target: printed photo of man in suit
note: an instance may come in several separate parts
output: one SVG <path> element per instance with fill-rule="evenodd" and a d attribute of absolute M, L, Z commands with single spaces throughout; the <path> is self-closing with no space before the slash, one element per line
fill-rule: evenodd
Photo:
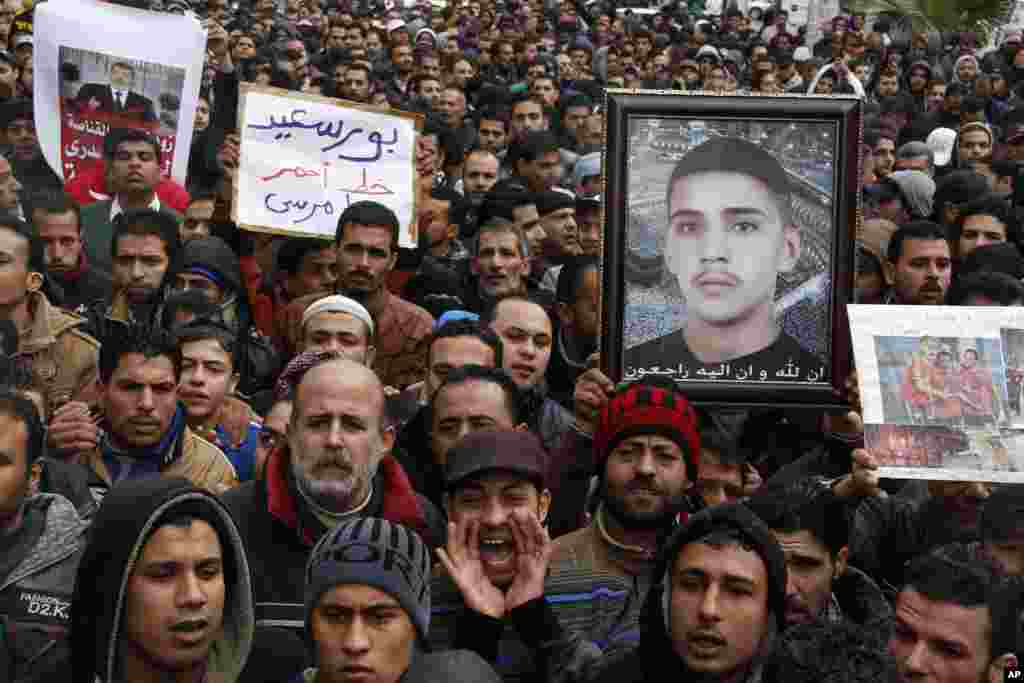
<path fill-rule="evenodd" d="M 110 68 L 109 84 L 88 83 L 82 86 L 77 94 L 76 105 L 82 114 L 96 113 L 117 115 L 125 119 L 135 119 L 147 123 L 157 121 L 152 100 L 132 90 L 135 80 L 135 68 L 131 64 L 119 61 L 112 64 Z"/>

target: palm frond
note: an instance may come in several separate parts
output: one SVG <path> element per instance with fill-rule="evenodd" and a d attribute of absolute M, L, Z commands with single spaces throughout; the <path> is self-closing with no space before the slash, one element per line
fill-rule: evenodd
<path fill-rule="evenodd" d="M 1007 22 L 1013 11 L 1014 0 L 957 0 L 953 2 L 949 0 L 847 0 L 848 11 L 869 14 L 890 14 L 902 16 L 911 22 L 915 31 L 973 31 L 986 34 L 993 27 Z"/>

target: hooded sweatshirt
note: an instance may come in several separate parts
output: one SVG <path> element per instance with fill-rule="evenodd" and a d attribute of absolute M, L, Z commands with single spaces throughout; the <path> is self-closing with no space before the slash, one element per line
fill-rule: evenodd
<path fill-rule="evenodd" d="M 159 526 L 159 522 L 184 505 L 201 507 L 201 517 L 216 529 L 222 546 L 226 592 L 222 632 L 209 651 L 205 683 L 235 683 L 249 654 L 254 630 L 252 591 L 248 566 L 241 537 L 227 510 L 215 497 L 182 479 L 154 479 L 115 487 L 107 494 L 94 520 L 90 541 L 79 566 L 72 603 L 72 666 L 69 680 L 75 683 L 128 683 L 120 677 L 121 628 L 125 607 L 127 583 L 149 537 Z"/>
<path fill-rule="evenodd" d="M 671 603 L 667 576 L 682 548 L 714 531 L 734 531 L 739 533 L 745 544 L 760 556 L 767 570 L 768 627 L 758 652 L 763 654 L 769 651 L 776 635 L 784 629 L 786 583 L 787 579 L 785 557 L 770 531 L 751 511 L 741 504 L 733 503 L 712 507 L 690 516 L 686 524 L 679 528 L 666 544 L 654 574 L 655 580 L 661 582 L 649 591 L 641 617 L 641 638 L 637 650 L 611 666 L 597 679 L 598 683 L 626 683 L 661 680 L 666 671 L 678 672 L 677 680 L 704 678 L 687 670 L 686 663 L 674 652 L 672 636 L 668 627 L 670 617 L 665 606 Z M 762 663 L 756 654 L 744 677 L 738 680 L 749 683 L 760 680 Z"/>

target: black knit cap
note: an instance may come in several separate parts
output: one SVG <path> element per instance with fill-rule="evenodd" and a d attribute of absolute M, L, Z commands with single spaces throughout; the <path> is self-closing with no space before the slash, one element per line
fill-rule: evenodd
<path fill-rule="evenodd" d="M 779 197 L 784 199 L 788 204 L 791 188 L 786 171 L 775 157 L 758 145 L 737 137 L 714 137 L 686 154 L 676 165 L 670 178 L 666 191 L 666 206 L 671 196 L 672 190 L 677 181 L 687 176 L 708 172 L 731 172 L 747 175 L 762 181 Z"/>
<path fill-rule="evenodd" d="M 768 582 L 768 607 L 777 622 L 780 633 L 785 627 L 785 607 L 787 576 L 786 562 L 784 553 L 770 530 L 749 508 L 739 503 L 728 503 L 710 507 L 690 516 L 687 520 L 669 539 L 665 545 L 654 576 L 660 578 L 670 571 L 682 548 L 703 538 L 714 532 L 736 532 L 751 549 L 758 554 L 765 564 Z M 670 589 L 670 581 L 665 588 Z"/>

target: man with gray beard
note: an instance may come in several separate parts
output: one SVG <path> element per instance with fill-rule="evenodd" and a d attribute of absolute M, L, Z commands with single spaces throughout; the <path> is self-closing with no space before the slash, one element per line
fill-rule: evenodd
<path fill-rule="evenodd" d="M 294 629 L 301 637 L 304 620 L 304 569 L 313 545 L 325 532 L 354 517 L 379 517 L 415 530 L 432 549 L 445 542 L 445 522 L 435 506 L 413 490 L 407 475 L 390 453 L 395 434 L 386 417 L 383 385 L 371 369 L 333 353 L 308 352 L 288 365 L 278 389 L 293 396 L 293 408 L 284 443 L 270 453 L 261 476 L 232 492 L 224 501 L 237 521 L 248 552 L 252 570 L 257 624 Z"/>

